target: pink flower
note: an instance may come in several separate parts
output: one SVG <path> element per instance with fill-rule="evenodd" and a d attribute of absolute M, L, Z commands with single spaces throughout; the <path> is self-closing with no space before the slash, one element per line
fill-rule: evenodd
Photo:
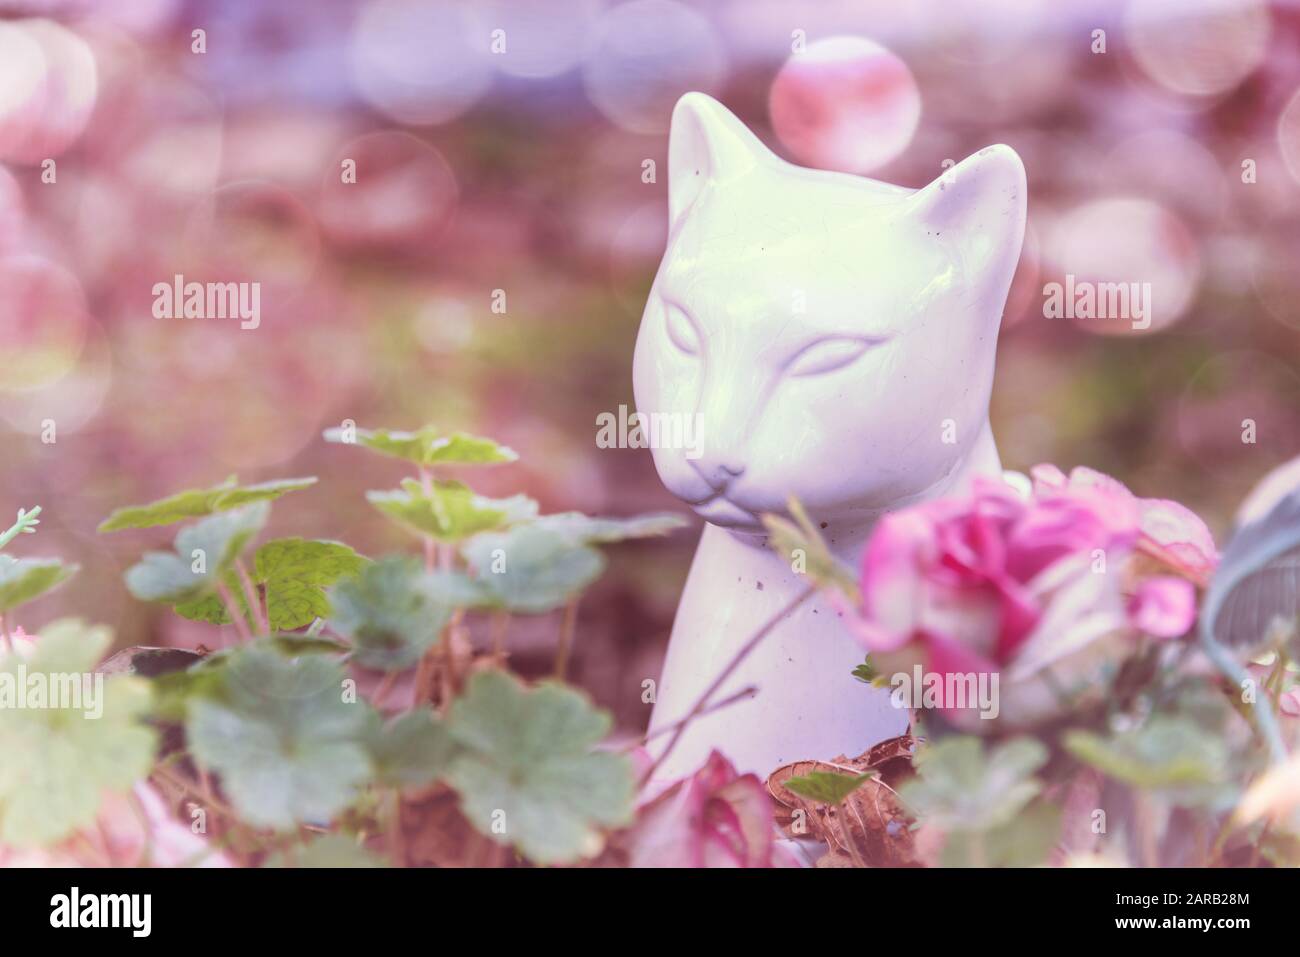
<path fill-rule="evenodd" d="M 1218 557 L 1208 530 L 1195 515 L 1176 503 L 1136 498 L 1123 484 L 1092 470 L 1076 469 L 1068 478 L 1052 465 L 1033 469 L 1033 486 L 1022 492 L 1007 482 L 980 479 L 967 497 L 931 501 L 881 518 L 864 552 L 861 580 L 862 608 L 855 628 L 883 673 L 921 663 L 939 675 L 998 675 L 1003 719 L 1015 724 L 1045 718 L 1060 708 L 1062 693 L 1095 696 L 1102 690 L 1100 677 L 1141 632 L 1161 639 L 1182 637 L 1196 620 L 1195 584 L 1206 580 Z M 950 719 L 976 730 L 973 710 L 946 700 L 942 706 Z"/>
<path fill-rule="evenodd" d="M 1031 470 L 1035 493 L 1046 490 L 1090 487 L 1103 490 L 1114 501 L 1131 501 L 1136 503 L 1140 516 L 1138 550 L 1204 588 L 1218 562 L 1218 552 L 1209 529 L 1197 515 L 1179 503 L 1170 500 L 1138 498 L 1118 480 L 1086 467 L 1075 467 L 1067 477 L 1053 465 L 1040 465 Z"/>
<path fill-rule="evenodd" d="M 640 808 L 630 835 L 630 865 L 634 867 L 756 867 L 791 866 L 794 861 L 778 846 L 771 799 L 763 783 L 754 774 L 738 775 L 729 761 L 715 749 L 699 772 L 670 786 Z"/>

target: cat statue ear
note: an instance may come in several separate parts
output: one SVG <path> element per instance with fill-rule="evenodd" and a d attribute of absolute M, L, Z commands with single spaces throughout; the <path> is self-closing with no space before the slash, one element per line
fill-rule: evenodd
<path fill-rule="evenodd" d="M 759 139 L 721 103 L 702 93 L 692 92 L 680 97 L 672 114 L 669 144 L 669 201 L 670 223 L 677 223 L 694 202 L 705 186 L 737 176 L 775 157 Z"/>
<path fill-rule="evenodd" d="M 909 200 L 909 214 L 925 223 L 930 231 L 937 235 L 950 237 L 960 250 L 968 276 L 984 276 L 1004 289 L 1009 285 L 1020 255 L 1025 230 L 1027 185 L 1025 169 L 1017 153 L 1007 145 L 993 145 L 973 154 L 912 195 Z"/>

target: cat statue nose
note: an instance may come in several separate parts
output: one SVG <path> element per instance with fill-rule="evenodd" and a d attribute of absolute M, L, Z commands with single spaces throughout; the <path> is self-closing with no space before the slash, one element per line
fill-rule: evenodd
<path fill-rule="evenodd" d="M 696 460 L 689 460 L 699 475 L 714 489 L 720 491 L 724 489 L 736 478 L 743 474 L 746 468 L 735 456 L 713 457 L 707 456 Z"/>

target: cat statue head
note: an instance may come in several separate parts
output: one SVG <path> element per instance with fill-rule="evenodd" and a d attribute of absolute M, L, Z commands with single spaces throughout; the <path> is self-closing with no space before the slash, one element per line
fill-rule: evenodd
<path fill-rule="evenodd" d="M 707 95 L 689 92 L 673 110 L 669 147 L 669 239 L 643 315 L 634 357 L 634 386 L 639 418 L 662 426 L 651 432 L 655 466 L 666 487 L 708 522 L 740 534 L 761 532 L 760 514 L 783 511 L 792 494 L 820 521 L 867 525 L 882 511 L 939 493 L 976 458 L 994 475 L 1000 469 L 987 420 L 998 328 L 1026 226 L 1026 179 L 1021 159 L 1006 145 L 982 149 L 916 191 L 854 175 L 798 167 L 777 157 L 727 109 Z M 673 436 L 695 435 L 693 443 L 665 441 Z"/>

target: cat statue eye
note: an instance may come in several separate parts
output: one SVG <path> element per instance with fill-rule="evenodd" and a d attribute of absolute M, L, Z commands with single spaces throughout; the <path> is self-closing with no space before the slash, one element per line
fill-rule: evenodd
<path fill-rule="evenodd" d="M 796 560 L 769 548 L 760 516 L 785 512 L 790 495 L 800 501 L 840 559 L 856 567 L 875 522 L 892 509 L 965 490 L 976 476 L 1001 476 L 1001 465 L 988 420 L 997 333 L 1025 231 L 1026 180 L 1022 161 L 1007 145 L 984 148 L 918 189 L 792 165 L 776 155 L 718 101 L 691 92 L 675 105 L 669 138 L 668 241 L 640 326 L 633 367 L 637 411 L 691 424 L 661 433 L 695 435 L 692 450 L 659 443 L 651 451 L 662 483 L 706 522 L 675 618 L 650 725 L 651 733 L 678 724 L 746 641 L 810 587 Z M 742 771 L 766 775 L 788 761 L 856 754 L 907 729 L 909 714 L 892 706 L 888 689 L 869 688 L 851 674 L 864 655 L 840 609 L 819 593 L 788 612 L 710 699 L 718 702 L 756 690 L 692 720 L 653 774 L 664 782 L 692 773 L 717 747 Z M 660 757 L 673 733 L 652 736 L 651 753 Z"/>

